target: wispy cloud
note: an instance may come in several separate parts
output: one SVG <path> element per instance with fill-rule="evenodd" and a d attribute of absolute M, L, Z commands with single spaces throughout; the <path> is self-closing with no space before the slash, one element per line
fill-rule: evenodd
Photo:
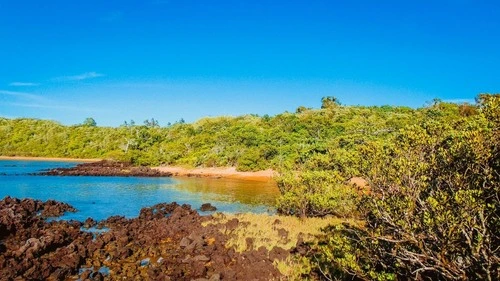
<path fill-rule="evenodd" d="M 0 90 L 0 104 L 16 107 L 34 108 L 49 109 L 69 111 L 90 112 L 95 112 L 94 108 L 87 108 L 79 106 L 76 106 L 61 104 L 45 97 L 35 94 L 23 92 L 14 91 Z M 6 99 L 2 99 L 2 96 L 7 96 L 10 97 Z"/>
<path fill-rule="evenodd" d="M 45 98 L 41 96 L 35 94 L 22 92 L 14 91 L 12 91 L 0 90 L 0 95 L 5 95 L 13 97 L 20 98 L 26 100 L 41 102 L 39 101 L 45 101 Z"/>
<path fill-rule="evenodd" d="M 41 85 L 39 83 L 25 82 L 13 82 L 8 85 L 10 86 L 20 87 L 27 86 L 37 86 Z"/>
<path fill-rule="evenodd" d="M 6 103 L 7 105 L 20 107 L 33 108 L 52 109 L 61 110 L 71 111 L 90 112 L 95 112 L 96 110 L 88 108 L 75 106 L 60 105 L 54 104 L 45 104 L 27 103 L 9 102 L 11 103 Z"/>
<path fill-rule="evenodd" d="M 52 80 L 56 81 L 79 81 L 96 78 L 105 76 L 105 75 L 100 73 L 94 72 L 87 72 L 82 74 L 70 76 L 65 76 L 57 77 Z"/>

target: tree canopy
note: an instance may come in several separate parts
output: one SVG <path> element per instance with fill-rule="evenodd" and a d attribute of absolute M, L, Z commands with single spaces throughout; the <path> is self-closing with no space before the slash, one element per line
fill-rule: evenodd
<path fill-rule="evenodd" d="M 95 120 L 93 118 L 89 117 L 87 118 L 86 118 L 82 124 L 84 126 L 94 127 L 98 125 L 97 124 Z"/>
<path fill-rule="evenodd" d="M 130 161 L 138 165 L 189 165 L 195 167 L 232 166 L 241 171 L 252 171 L 271 168 L 281 173 L 277 180 L 281 195 L 277 203 L 279 213 L 298 216 L 321 216 L 354 217 L 365 221 L 364 227 L 348 225 L 329 227 L 304 256 L 315 273 L 327 279 L 392 280 L 416 279 L 421 280 L 499 280 L 500 222 L 500 98 L 500 94 L 480 94 L 476 104 L 458 104 L 435 100 L 424 107 L 416 109 L 392 106 L 344 106 L 335 97 L 324 97 L 320 109 L 299 107 L 295 113 L 286 112 L 275 116 L 246 115 L 242 116 L 205 118 L 190 124 L 180 121 L 161 128 L 155 119 L 147 120 L 141 126 L 132 121 L 116 128 L 97 127 L 93 118 L 87 118 L 82 126 L 64 126 L 56 122 L 32 119 L 0 119 L 0 155 L 93 158 L 107 158 Z M 353 186 L 349 183 L 351 178 L 363 178 L 368 186 Z"/>

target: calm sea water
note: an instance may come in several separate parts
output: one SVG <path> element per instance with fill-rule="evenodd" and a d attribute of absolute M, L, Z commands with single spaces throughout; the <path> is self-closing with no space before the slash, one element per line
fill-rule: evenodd
<path fill-rule="evenodd" d="M 274 212 L 273 204 L 279 192 L 276 186 L 272 183 L 268 183 L 234 180 L 198 178 L 151 178 L 129 177 L 74 177 L 44 176 L 30 175 L 41 171 L 57 167 L 70 167 L 79 163 L 73 162 L 36 161 L 0 160 L 0 198 L 7 196 L 22 198 L 30 198 L 44 200 L 52 199 L 68 203 L 77 208 L 78 212 L 64 214 L 63 219 L 69 219 L 84 220 L 89 217 L 99 220 L 115 215 L 122 215 L 129 218 L 138 216 L 141 208 L 164 202 L 176 202 L 180 204 L 190 204 L 194 209 L 198 209 L 203 203 L 211 203 L 218 208 L 218 211 L 234 213 L 241 212 L 253 212 L 257 213 Z"/>

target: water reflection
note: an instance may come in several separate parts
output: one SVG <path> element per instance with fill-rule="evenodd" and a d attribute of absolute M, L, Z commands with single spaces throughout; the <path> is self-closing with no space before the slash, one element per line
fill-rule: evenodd
<path fill-rule="evenodd" d="M 99 220 L 115 215 L 122 215 L 126 217 L 137 217 L 141 208 L 165 202 L 169 203 L 174 201 L 180 204 L 189 204 L 195 209 L 199 208 L 203 203 L 212 203 L 220 211 L 236 213 L 241 212 L 274 212 L 273 206 L 279 192 L 275 184 L 271 182 L 258 182 L 229 179 L 197 178 L 169 178 L 105 177 L 80 177 L 34 176 L 29 174 L 53 167 L 74 165 L 74 163 L 35 162 L 25 161 L 0 160 L 0 199 L 6 196 L 44 200 L 52 199 L 68 203 L 78 209 L 77 213 L 70 213 L 64 216 L 65 219 L 74 219 L 82 221 L 89 217 Z"/>
<path fill-rule="evenodd" d="M 243 204 L 255 205 L 257 204 L 274 205 L 279 193 L 276 183 L 272 182 L 246 181 L 246 180 L 215 178 L 183 178 L 181 179 L 174 179 L 174 188 L 191 192 L 206 194 L 211 194 L 213 199 L 234 202 L 239 202 Z"/>

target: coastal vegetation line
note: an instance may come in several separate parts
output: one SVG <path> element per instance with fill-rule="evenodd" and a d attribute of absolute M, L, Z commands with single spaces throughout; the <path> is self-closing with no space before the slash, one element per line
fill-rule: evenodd
<path fill-rule="evenodd" d="M 191 124 L 181 122 L 162 128 L 152 119 L 139 126 L 129 121 L 117 128 L 99 127 L 92 123 L 65 127 L 53 121 L 0 118 L 0 155 L 117 159 L 147 166 L 175 165 L 193 167 L 233 167 L 240 171 L 276 170 L 280 175 L 277 180 L 281 195 L 277 203 L 279 213 L 301 217 L 335 217 L 362 220 L 364 224 L 333 224 L 295 256 L 300 263 L 308 265 L 301 276 L 314 276 L 327 279 L 393 280 L 408 279 L 437 280 L 495 280 L 499 278 L 500 224 L 499 205 L 500 171 L 500 94 L 481 94 L 474 105 L 449 103 L 437 100 L 419 109 L 393 106 L 368 107 L 360 106 L 343 106 L 333 97 L 324 97 L 320 110 L 300 107 L 294 112 L 275 115 L 206 118 Z M 346 183 L 356 176 L 366 180 L 368 187 L 353 188 Z"/>

